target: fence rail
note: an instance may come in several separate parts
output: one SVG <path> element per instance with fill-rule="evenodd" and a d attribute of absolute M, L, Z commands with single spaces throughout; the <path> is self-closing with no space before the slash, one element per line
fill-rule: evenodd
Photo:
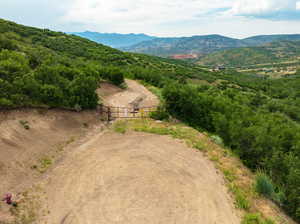
<path fill-rule="evenodd" d="M 138 108 L 130 107 L 115 107 L 102 105 L 101 107 L 100 105 L 100 112 L 104 118 L 105 118 L 109 121 L 110 121 L 121 118 L 122 119 L 144 118 L 148 118 L 153 111 L 154 113 L 157 109 L 157 107 L 156 106 L 150 107 L 136 107 Z"/>

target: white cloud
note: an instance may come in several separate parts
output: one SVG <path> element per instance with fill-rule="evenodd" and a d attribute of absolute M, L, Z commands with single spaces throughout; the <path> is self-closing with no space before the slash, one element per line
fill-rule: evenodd
<path fill-rule="evenodd" d="M 230 8 L 232 4 L 232 0 L 120 0 L 75 0 L 64 16 L 62 21 L 69 22 L 74 22 L 88 24 L 98 24 L 103 27 L 113 29 L 117 27 L 122 30 L 124 27 L 139 28 L 145 28 L 145 26 L 151 26 L 159 24 L 180 22 L 188 20 L 198 20 L 200 16 L 220 8 Z"/>
<path fill-rule="evenodd" d="M 172 29 L 180 29 L 184 30 L 188 27 L 194 26 L 198 31 L 197 23 L 200 26 L 204 24 L 209 26 L 209 23 L 214 20 L 218 20 L 222 22 L 226 19 L 233 21 L 242 18 L 239 16 L 248 17 L 253 17 L 274 20 L 300 20 L 300 15 L 296 9 L 300 9 L 300 0 L 67 0 L 69 3 L 61 20 L 61 24 L 72 24 L 72 26 L 85 27 L 85 29 L 95 30 L 107 32 L 118 32 L 122 33 L 135 32 L 144 32 L 157 34 L 158 29 L 160 33 L 172 33 Z M 214 33 L 218 33 L 217 29 Z"/>
<path fill-rule="evenodd" d="M 297 0 L 236 0 L 231 10 L 231 12 L 235 15 L 259 15 L 270 14 L 280 12 L 295 11 L 297 6 L 298 8 L 299 6 L 299 1 L 297 4 Z"/>

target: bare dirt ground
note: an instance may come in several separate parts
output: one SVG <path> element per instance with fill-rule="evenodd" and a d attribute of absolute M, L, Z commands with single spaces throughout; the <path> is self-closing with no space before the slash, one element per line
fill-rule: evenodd
<path fill-rule="evenodd" d="M 126 80 L 126 83 L 128 88 L 124 90 L 107 83 L 103 83 L 98 91 L 97 91 L 100 96 L 102 96 L 104 104 L 108 106 L 119 107 L 133 107 L 133 103 L 138 102 L 138 106 L 141 107 L 146 107 L 157 106 L 159 103 L 159 101 L 155 95 L 153 94 L 147 89 L 136 81 L 132 80 Z"/>
<path fill-rule="evenodd" d="M 58 110 L 52 110 L 48 111 L 44 110 L 22 109 L 24 110 L 4 111 L 0 112 L 0 178 L 1 182 L 0 187 L 0 197 L 9 192 L 15 195 L 30 186 L 39 179 L 42 174 L 51 164 L 45 164 L 47 161 L 53 163 L 58 155 L 62 152 L 65 146 L 77 140 L 96 126 L 100 128 L 102 124 L 96 112 L 84 112 L 80 113 Z M 1 222 L 1 217 L 7 216 L 7 209 L 0 204 L 0 224 Z M 29 129 L 25 129 L 21 122 L 26 122 Z"/>
<path fill-rule="evenodd" d="M 50 212 L 36 223 L 61 224 L 123 223 L 130 224 L 163 224 L 170 223 L 189 224 L 193 223 L 212 224 L 218 223 L 227 224 L 239 223 L 233 204 L 224 186 L 223 178 L 217 174 L 216 170 L 212 163 L 203 157 L 201 153 L 188 147 L 184 144 L 169 137 L 142 133 L 129 133 L 124 135 L 110 132 L 102 134 L 98 134 L 69 154 L 48 176 L 44 183 L 47 199 L 44 204 Z"/>

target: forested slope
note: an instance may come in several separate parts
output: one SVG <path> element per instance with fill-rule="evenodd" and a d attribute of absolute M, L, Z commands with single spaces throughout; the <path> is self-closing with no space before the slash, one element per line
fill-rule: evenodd
<path fill-rule="evenodd" d="M 155 79 L 155 75 L 165 75 L 173 78 L 183 74 L 190 75 L 199 70 L 197 68 L 189 67 L 184 63 L 178 63 L 175 61 L 142 55 L 126 53 L 117 50 L 88 40 L 77 36 L 69 35 L 63 33 L 23 26 L 4 20 L 0 20 L 0 107 L 4 108 L 8 108 L 24 106 L 44 106 L 81 109 L 95 108 L 98 102 L 98 97 L 95 93 L 99 81 L 103 79 L 108 80 L 117 85 L 122 85 L 124 76 L 128 73 L 141 73 L 145 72 L 149 73 L 149 79 Z"/>

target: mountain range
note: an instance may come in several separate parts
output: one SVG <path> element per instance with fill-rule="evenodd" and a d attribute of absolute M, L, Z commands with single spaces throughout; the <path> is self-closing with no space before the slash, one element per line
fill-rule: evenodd
<path fill-rule="evenodd" d="M 268 35 L 256 36 L 243 39 L 239 39 L 231 38 L 219 35 L 194 36 L 190 37 L 174 38 L 156 38 L 152 40 L 142 42 L 122 49 L 122 50 L 131 52 L 142 53 L 164 57 L 171 57 L 175 55 L 182 54 L 196 54 L 200 58 L 208 54 L 216 52 L 235 48 L 246 47 L 253 47 L 260 46 L 276 41 L 293 41 L 300 40 L 300 34 L 293 34 L 291 35 Z"/>
<path fill-rule="evenodd" d="M 83 32 L 72 32 L 67 34 L 71 34 L 79 36 L 93 41 L 99 43 L 115 48 L 119 48 L 131 46 L 140 43 L 140 42 L 152 40 L 156 38 L 156 37 L 149 36 L 144 34 L 128 34 L 108 33 L 102 33 L 87 31 Z"/>
<path fill-rule="evenodd" d="M 163 57 L 174 57 L 182 55 L 184 56 L 181 58 L 187 58 L 190 56 L 193 58 L 201 58 L 212 53 L 238 48 L 247 47 L 255 47 L 262 46 L 269 43 L 279 41 L 295 41 L 300 40 L 300 34 L 291 34 L 265 35 L 255 36 L 242 39 L 232 38 L 220 35 L 207 35 L 187 37 L 171 37 L 161 38 L 144 34 L 129 34 L 107 33 L 100 33 L 87 31 L 85 32 L 69 33 L 89 39 L 93 41 L 125 51 L 137 53 L 141 53 Z"/>

